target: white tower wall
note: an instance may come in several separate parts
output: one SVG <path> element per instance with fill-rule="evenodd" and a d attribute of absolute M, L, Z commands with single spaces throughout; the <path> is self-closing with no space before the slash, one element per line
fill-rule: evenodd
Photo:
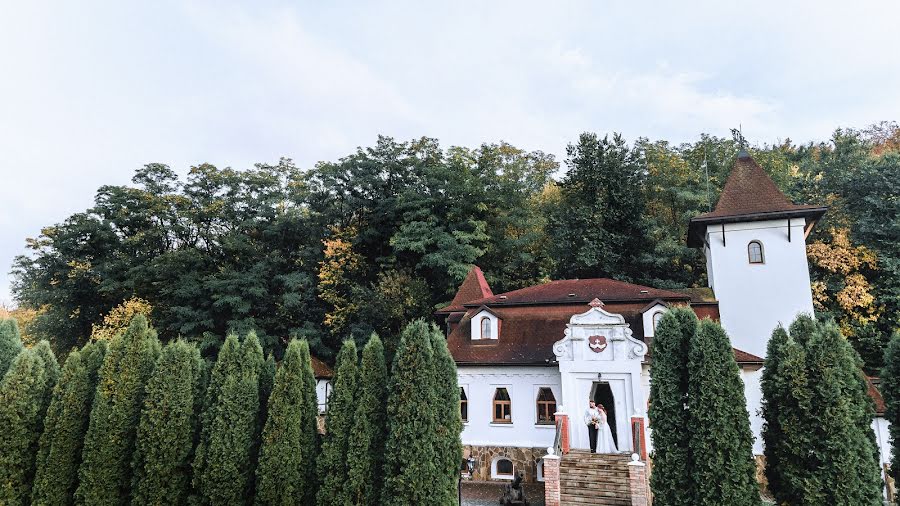
<path fill-rule="evenodd" d="M 776 326 L 780 323 L 787 327 L 799 313 L 813 313 L 813 305 L 804 234 L 805 219 L 793 217 L 790 221 L 790 242 L 787 219 L 725 224 L 723 241 L 723 225 L 709 225 L 706 231 L 706 251 L 708 278 L 719 302 L 720 322 L 731 338 L 734 347 L 764 358 L 768 341 Z M 748 244 L 755 239 L 763 245 L 764 263 L 757 264 L 749 263 Z"/>

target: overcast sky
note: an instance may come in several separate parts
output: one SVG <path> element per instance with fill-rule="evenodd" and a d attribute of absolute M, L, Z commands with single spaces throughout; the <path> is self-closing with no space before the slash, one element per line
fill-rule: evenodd
<path fill-rule="evenodd" d="M 183 174 L 191 165 L 205 162 L 242 168 L 288 155 L 302 167 L 339 158 L 385 134 L 404 140 L 424 135 L 439 138 L 443 145 L 472 145 L 503 140 L 525 149 L 538 149 L 561 156 L 581 131 L 622 132 L 631 142 L 637 135 L 678 142 L 696 140 L 702 131 L 725 137 L 739 123 L 751 143 L 771 143 L 788 137 L 799 142 L 827 139 L 836 127 L 863 127 L 876 121 L 900 119 L 900 2 L 753 2 L 738 10 L 733 2 L 443 2 L 300 2 L 41 2 L 0 0 L 0 302 L 11 302 L 7 273 L 15 255 L 23 253 L 26 238 L 90 205 L 99 185 L 128 183 L 134 170 L 148 162 L 165 162 Z"/>

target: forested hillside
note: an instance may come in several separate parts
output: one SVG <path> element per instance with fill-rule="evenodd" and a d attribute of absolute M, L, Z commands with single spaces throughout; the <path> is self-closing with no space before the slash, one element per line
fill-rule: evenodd
<path fill-rule="evenodd" d="M 107 335 L 137 312 L 147 313 L 164 341 L 180 336 L 201 341 L 213 350 L 229 329 L 240 334 L 255 328 L 265 348 L 280 355 L 289 338 L 307 338 L 314 354 L 330 360 L 347 335 L 362 345 L 373 331 L 394 337 L 404 325 L 446 303 L 473 263 L 481 266 L 496 293 L 552 279 L 575 277 L 609 277 L 662 287 L 706 286 L 701 252 L 686 247 L 687 220 L 714 205 L 739 149 L 738 132 L 732 140 L 708 136 L 688 144 L 585 134 L 572 141 L 563 167 L 548 153 L 523 151 L 507 144 L 486 144 L 476 148 L 442 147 L 436 139 L 422 138 L 403 143 L 386 137 L 339 160 L 301 169 L 288 160 L 244 170 L 203 165 L 192 167 L 184 180 L 165 164 L 150 164 L 137 170 L 130 186 L 102 186 L 97 192 L 94 206 L 40 232 L 14 264 L 14 293 L 27 320 L 26 334 L 49 339 L 60 354 L 87 341 L 92 333 Z M 862 130 L 838 130 L 828 142 L 749 147 L 750 152 L 794 202 L 830 205 L 830 209 L 808 242 L 817 308 L 834 318 L 871 368 L 881 364 L 881 351 L 900 318 L 900 131 L 893 123 L 884 123 Z"/>

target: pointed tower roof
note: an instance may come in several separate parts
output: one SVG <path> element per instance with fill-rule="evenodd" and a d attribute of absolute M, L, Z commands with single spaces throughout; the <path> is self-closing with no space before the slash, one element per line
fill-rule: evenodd
<path fill-rule="evenodd" d="M 807 218 L 807 233 L 828 208 L 820 206 L 794 204 L 778 188 L 762 167 L 745 151 L 741 150 L 737 158 L 717 204 L 712 212 L 701 214 L 690 220 L 688 234 L 688 246 L 697 247 L 702 245 L 706 226 L 712 224 L 767 220 L 797 217 Z"/>
<path fill-rule="evenodd" d="M 460 286 L 450 305 L 439 310 L 440 313 L 459 311 L 466 311 L 463 305 L 469 302 L 493 296 L 493 293 L 488 284 L 481 269 L 477 266 L 473 266 Z"/>

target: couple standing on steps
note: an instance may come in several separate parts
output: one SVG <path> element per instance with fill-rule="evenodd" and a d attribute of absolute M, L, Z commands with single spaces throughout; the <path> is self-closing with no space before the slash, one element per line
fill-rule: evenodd
<path fill-rule="evenodd" d="M 608 422 L 606 410 L 602 404 L 598 405 L 591 399 L 587 410 L 585 411 L 584 420 L 588 427 L 590 446 L 590 453 L 618 453 Z"/>

